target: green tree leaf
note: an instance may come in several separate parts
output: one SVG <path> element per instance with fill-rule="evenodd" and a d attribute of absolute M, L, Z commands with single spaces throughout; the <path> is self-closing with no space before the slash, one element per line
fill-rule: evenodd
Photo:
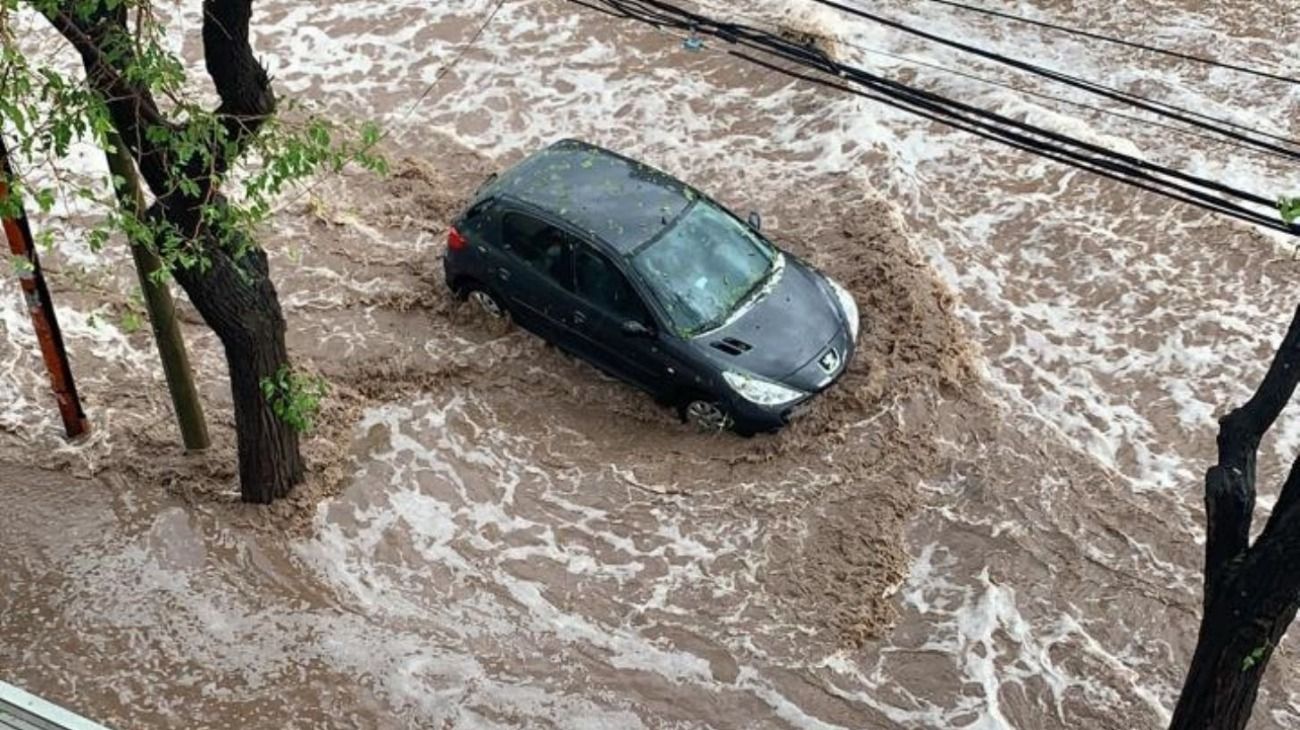
<path fill-rule="evenodd" d="M 1284 221 L 1288 224 L 1293 224 L 1300 219 L 1300 197 L 1288 197 L 1284 196 L 1279 198 L 1278 203 L 1278 209 Z"/>

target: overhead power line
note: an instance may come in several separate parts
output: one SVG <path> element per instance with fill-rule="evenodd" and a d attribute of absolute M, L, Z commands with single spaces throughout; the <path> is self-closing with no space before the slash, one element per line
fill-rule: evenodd
<path fill-rule="evenodd" d="M 1002 88 L 1018 94 L 1087 110 L 1091 112 L 1161 129 L 1237 149 L 1250 153 L 1276 158 L 1291 159 L 1289 156 L 1241 143 L 1232 139 L 1185 127 L 1127 113 L 1064 97 L 1033 90 L 1024 87 L 905 55 L 867 46 L 837 36 L 830 39 L 838 46 L 850 48 L 869 54 L 885 57 L 916 66 L 930 69 L 990 86 Z M 733 11 L 733 15 L 755 25 L 763 25 L 766 30 L 779 33 L 781 29 L 771 22 Z M 692 0 L 695 6 L 715 13 L 726 9 L 697 0 Z"/>
<path fill-rule="evenodd" d="M 1300 235 L 1300 226 L 1288 226 L 1279 219 L 1271 199 L 1061 134 L 873 74 L 830 58 L 823 52 L 762 29 L 707 17 L 662 0 L 569 0 L 580 5 L 652 25 L 711 35 L 749 50 L 728 49 L 729 54 L 781 74 L 872 99 L 951 126 L 1216 213 L 1272 229 Z M 755 56 L 751 51 L 804 68 L 804 72 Z"/>
<path fill-rule="evenodd" d="M 1176 50 L 1158 47 L 1107 35 L 1016 15 L 1001 11 L 971 5 L 953 0 L 926 0 L 930 2 L 965 11 L 986 15 L 1100 41 L 1202 64 L 1221 68 L 1291 84 L 1300 84 L 1300 79 L 1285 76 L 1278 72 L 1270 70 L 1263 70 L 1220 61 L 1210 58 Z"/>
<path fill-rule="evenodd" d="M 1248 215 L 1242 215 L 1242 208 L 1181 186 L 1164 187 L 1158 179 L 1148 176 L 1133 177 L 1121 166 L 1102 160 L 1087 160 L 1046 148 L 1024 137 L 998 135 L 984 126 L 947 118 L 943 115 L 932 111 L 912 109 L 889 97 L 870 93 L 827 78 L 793 71 L 743 53 L 732 53 L 737 57 L 776 72 L 852 95 L 866 98 L 895 107 L 993 141 L 1083 170 L 1125 184 L 1209 211 L 1299 235 L 1294 226 L 1289 230 L 1277 220 L 1276 216 L 1263 216 L 1252 212 Z"/>
<path fill-rule="evenodd" d="M 1300 142 L 1272 133 L 1255 130 L 1233 122 L 1157 101 L 1146 99 L 1127 92 L 1083 79 L 1035 64 L 1016 59 L 965 43 L 931 33 L 890 18 L 833 0 L 812 0 L 812 2 L 949 47 L 953 48 L 1108 98 L 1232 138 L 1247 144 L 1276 152 L 1295 159 L 1300 159 Z"/>

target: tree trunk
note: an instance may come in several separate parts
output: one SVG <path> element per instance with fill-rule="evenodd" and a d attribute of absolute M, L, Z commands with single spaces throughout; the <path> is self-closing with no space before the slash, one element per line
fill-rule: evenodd
<path fill-rule="evenodd" d="M 1183 689 L 1170 726 L 1170 730 L 1243 730 L 1251 715 L 1260 683 L 1275 647 L 1296 614 L 1296 604 L 1280 607 L 1266 599 L 1267 586 L 1241 576 L 1232 576 L 1224 585 L 1219 598 L 1205 608 L 1197 645 Z M 1289 568 L 1278 565 L 1273 568 L 1280 571 Z"/>
<path fill-rule="evenodd" d="M 208 449 L 210 442 L 205 420 L 170 291 L 166 283 L 153 279 L 153 273 L 162 269 L 163 265 L 157 253 L 138 241 L 129 241 L 155 340 L 185 448 L 190 451 Z M 141 219 L 145 212 L 145 201 L 134 163 L 117 133 L 109 133 L 109 141 L 114 149 L 105 153 L 111 173 L 124 179 L 123 187 L 117 192 L 121 208 L 131 215 Z"/>
<path fill-rule="evenodd" d="M 299 434 L 283 420 L 275 415 L 267 402 L 261 387 L 262 379 L 272 377 L 289 362 L 284 342 L 284 323 L 280 318 L 272 329 L 252 338 L 237 337 L 224 341 L 229 368 L 236 423 L 241 494 L 244 502 L 269 503 L 288 494 L 294 485 L 302 481 L 305 470 L 299 447 Z M 221 337 L 221 329 L 214 328 Z"/>
<path fill-rule="evenodd" d="M 223 343 L 229 369 L 237 435 L 239 469 L 242 500 L 265 504 L 284 496 L 304 478 L 305 470 L 299 447 L 299 434 L 273 411 L 260 386 L 263 380 L 290 366 L 285 340 L 286 328 L 264 251 L 251 244 L 241 246 L 238 240 L 221 243 L 209 228 L 199 234 L 210 264 L 205 268 L 177 268 L 173 273 L 201 315 Z M 155 204 L 149 214 L 160 215 L 159 204 Z M 186 220 L 171 221 L 179 226 L 194 223 Z"/>
<path fill-rule="evenodd" d="M 1256 496 L 1256 460 L 1261 439 L 1270 430 L 1300 384 L 1300 310 L 1299 306 L 1264 378 L 1249 401 L 1221 419 L 1218 440 L 1219 461 L 1207 471 L 1205 479 L 1206 535 L 1203 613 L 1197 645 L 1171 724 L 1170 730 L 1243 730 L 1250 719 L 1261 680 L 1275 649 L 1300 607 L 1300 523 L 1300 456 L 1296 460 L 1280 490 L 1270 518 L 1252 545 L 1249 538 Z"/>

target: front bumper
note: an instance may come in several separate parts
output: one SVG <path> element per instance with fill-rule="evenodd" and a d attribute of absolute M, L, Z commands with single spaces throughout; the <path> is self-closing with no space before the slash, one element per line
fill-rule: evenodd
<path fill-rule="evenodd" d="M 737 396 L 730 396 L 727 406 L 733 418 L 736 430 L 745 433 L 760 433 L 777 431 L 804 415 L 811 409 L 818 394 L 811 394 L 799 400 L 778 406 L 764 406 L 755 404 Z"/>
<path fill-rule="evenodd" d="M 843 377 L 856 353 L 856 343 L 847 337 L 836 339 L 836 345 L 844 353 L 839 366 L 817 390 L 798 400 L 776 406 L 765 406 L 753 403 L 734 393 L 729 392 L 727 397 L 729 406 L 738 430 L 758 433 L 776 431 L 805 415 L 814 407 L 814 403 L 821 394 L 833 386 Z"/>

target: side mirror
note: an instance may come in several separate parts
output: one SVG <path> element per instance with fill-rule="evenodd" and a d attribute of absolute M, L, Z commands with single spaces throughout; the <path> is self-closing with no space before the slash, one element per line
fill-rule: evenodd
<path fill-rule="evenodd" d="M 643 323 L 635 320 L 625 320 L 621 327 L 623 334 L 632 337 L 648 337 L 653 335 L 653 331 Z"/>
<path fill-rule="evenodd" d="M 761 230 L 762 224 L 762 216 L 756 211 L 750 211 L 748 218 L 748 224 L 753 230 L 757 231 Z"/>

